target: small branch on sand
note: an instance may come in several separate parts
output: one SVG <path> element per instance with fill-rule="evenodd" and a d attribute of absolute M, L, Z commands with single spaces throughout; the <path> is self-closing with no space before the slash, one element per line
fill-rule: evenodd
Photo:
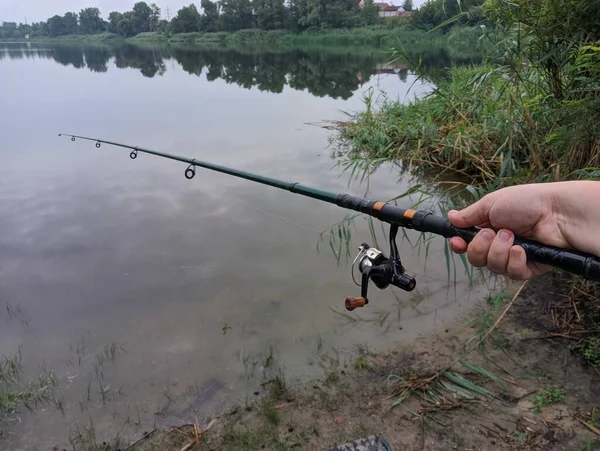
<path fill-rule="evenodd" d="M 179 451 L 188 451 L 193 448 L 200 443 L 200 440 L 205 432 L 206 432 L 214 426 L 218 420 L 215 417 L 203 430 L 199 431 L 196 425 L 192 425 L 193 429 L 193 434 L 194 438 Z"/>
<path fill-rule="evenodd" d="M 127 447 L 124 451 L 128 451 L 130 450 L 148 437 L 157 431 L 157 429 L 153 429 L 153 430 L 145 434 L 138 440 L 132 444 Z"/>
<path fill-rule="evenodd" d="M 291 402 L 290 402 L 278 405 L 273 408 L 276 409 L 282 409 L 288 407 L 289 407 L 296 404 L 296 403 L 297 402 L 293 401 Z"/>
<path fill-rule="evenodd" d="M 596 434 L 600 436 L 600 429 L 594 426 L 587 423 L 579 418 L 576 418 L 577 420 L 589 429 Z"/>

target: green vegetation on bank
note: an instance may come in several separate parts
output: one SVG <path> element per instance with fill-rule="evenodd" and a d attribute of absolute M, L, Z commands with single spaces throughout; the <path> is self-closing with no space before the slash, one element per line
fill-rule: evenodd
<path fill-rule="evenodd" d="M 366 98 L 366 108 L 338 125 L 338 135 L 343 167 L 371 170 L 382 160 L 403 160 L 403 166 L 441 173 L 443 177 L 458 177 L 463 181 L 455 186 L 465 187 L 462 200 L 475 201 L 487 193 L 509 185 L 575 179 L 600 179 L 600 1 L 516 0 L 512 2 L 488 0 L 483 9 L 487 21 L 494 24 L 494 36 L 488 36 L 494 46 L 485 64 L 450 68 L 430 94 L 408 103 L 393 101 L 374 102 L 374 96 Z M 558 274 L 551 290 L 565 296 L 560 315 L 571 319 L 554 324 L 553 331 L 566 334 L 581 333 L 582 340 L 575 350 L 592 363 L 596 362 L 594 351 L 600 333 L 597 326 L 600 316 L 600 285 Z"/>
<path fill-rule="evenodd" d="M 38 42 L 74 44 L 80 43 L 85 44 L 106 43 L 117 42 L 122 42 L 123 38 L 117 34 L 105 32 L 105 33 L 90 35 L 66 35 L 53 37 L 45 36 L 37 36 L 29 40 L 32 42 Z M 24 39 L 10 39 L 9 42 L 24 42 Z"/>
<path fill-rule="evenodd" d="M 282 31 L 268 31 L 256 29 L 241 30 L 234 33 L 219 32 L 215 33 L 183 33 L 172 35 L 160 33 L 146 33 L 130 38 L 127 42 L 138 43 L 147 43 L 160 42 L 192 44 L 200 46 L 213 46 L 239 48 L 248 47 L 289 48 L 302 47 L 335 46 L 358 46 L 381 47 L 387 50 L 391 47 L 397 46 L 410 47 L 412 52 L 442 47 L 448 44 L 457 45 L 464 44 L 465 50 L 468 46 L 474 49 L 485 49 L 485 41 L 477 41 L 481 34 L 478 30 L 471 28 L 452 35 L 443 35 L 439 33 L 428 33 L 422 30 L 399 27 L 372 26 L 353 29 L 343 29 L 320 32 L 293 33 Z"/>
<path fill-rule="evenodd" d="M 600 82 L 600 48 L 597 41 L 600 37 L 600 15 L 596 1 L 569 2 L 521 1 L 509 4 L 500 0 L 492 0 L 485 3 L 485 14 L 496 24 L 493 51 L 486 64 L 470 67 L 452 68 L 445 79 L 427 96 L 406 104 L 390 100 L 378 105 L 368 102 L 365 109 L 339 128 L 341 143 L 348 148 L 347 157 L 368 159 L 391 158 L 455 171 L 467 176 L 475 183 L 493 183 L 494 188 L 506 184 L 583 176 L 583 168 L 600 165 Z"/>
<path fill-rule="evenodd" d="M 69 35 L 53 37 L 43 36 L 34 37 L 29 41 L 36 42 L 67 44 L 119 44 L 123 43 L 161 45 L 165 44 L 201 48 L 220 48 L 268 50 L 281 50 L 301 48 L 316 48 L 330 50 L 334 47 L 364 49 L 377 49 L 390 53 L 392 48 L 401 46 L 410 50 L 411 54 L 426 53 L 442 48 L 451 50 L 457 58 L 477 54 L 483 57 L 490 49 L 488 41 L 481 39 L 482 33 L 478 28 L 471 27 L 455 28 L 451 33 L 429 33 L 423 30 L 411 28 L 407 26 L 386 26 L 378 25 L 351 29 L 342 29 L 317 32 L 294 33 L 278 30 L 267 31 L 258 29 L 241 30 L 234 33 L 221 32 L 209 33 L 200 32 L 171 34 L 155 32 L 141 33 L 128 39 L 113 33 L 106 33 L 90 35 Z"/>

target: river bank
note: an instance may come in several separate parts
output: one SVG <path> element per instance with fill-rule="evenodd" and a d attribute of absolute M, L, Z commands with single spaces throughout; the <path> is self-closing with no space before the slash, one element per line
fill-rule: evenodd
<path fill-rule="evenodd" d="M 370 436 L 378 436 L 387 440 L 393 449 L 514 449 L 575 450 L 596 449 L 600 432 L 596 409 L 600 388 L 598 374 L 593 367 L 571 353 L 569 340 L 551 331 L 557 328 L 555 313 L 565 302 L 560 296 L 540 297 L 539 293 L 554 291 L 557 280 L 549 275 L 524 285 L 514 284 L 456 325 L 445 327 L 385 354 L 372 353 L 366 345 L 342 354 L 322 349 L 316 351 L 324 369 L 323 377 L 300 386 L 289 386 L 275 359 L 263 368 L 263 378 L 254 395 L 216 417 L 205 417 L 201 411 L 190 417 L 190 424 L 145 432 L 137 441 L 94 441 L 82 436 L 74 449 L 125 449 L 137 451 L 155 449 L 168 451 L 221 449 L 228 450 L 250 450 L 327 449 Z"/>
<path fill-rule="evenodd" d="M 33 37 L 28 42 L 67 44 L 100 44 L 123 43 L 164 45 L 168 44 L 183 45 L 201 48 L 244 48 L 267 49 L 316 48 L 326 48 L 331 46 L 346 47 L 365 47 L 379 49 L 389 52 L 390 48 L 404 48 L 409 51 L 416 52 L 427 49 L 445 47 L 461 48 L 470 52 L 485 52 L 486 44 L 477 40 L 482 35 L 477 29 L 468 27 L 459 28 L 448 34 L 426 32 L 422 30 L 399 27 L 371 26 L 352 29 L 331 30 L 322 32 L 308 32 L 296 34 L 284 31 L 268 31 L 256 29 L 243 30 L 233 33 L 222 32 L 212 33 L 181 33 L 177 34 L 155 33 L 144 33 L 127 38 L 111 33 L 106 33 L 91 35 L 70 35 L 54 37 Z"/>

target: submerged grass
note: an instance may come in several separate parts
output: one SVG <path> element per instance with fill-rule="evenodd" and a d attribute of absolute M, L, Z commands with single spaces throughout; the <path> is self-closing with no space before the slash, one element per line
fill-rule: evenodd
<path fill-rule="evenodd" d="M 56 377 L 42 365 L 39 369 L 38 376 L 34 379 L 29 380 L 25 378 L 22 362 L 22 355 L 20 350 L 13 355 L 3 356 L 0 359 L 0 423 L 4 419 L 12 414 L 18 412 L 23 406 L 30 410 L 40 405 L 53 401 L 58 408 L 62 409 L 62 399 L 54 397 L 54 390 L 58 383 Z"/>

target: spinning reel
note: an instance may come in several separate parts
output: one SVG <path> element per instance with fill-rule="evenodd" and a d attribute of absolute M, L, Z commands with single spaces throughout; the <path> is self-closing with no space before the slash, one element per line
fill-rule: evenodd
<path fill-rule="evenodd" d="M 359 251 L 353 262 L 351 269 L 354 282 L 361 287 L 361 297 L 356 298 L 350 296 L 345 299 L 345 306 L 348 311 L 352 311 L 359 307 L 364 307 L 369 301 L 367 295 L 369 280 L 372 280 L 375 285 L 380 289 L 386 289 L 390 284 L 406 291 L 412 291 L 416 286 L 416 280 L 411 276 L 405 273 L 405 270 L 402 264 L 396 242 L 396 238 L 399 226 L 393 223 L 390 228 L 389 238 L 390 250 L 390 258 L 386 257 L 383 252 L 364 243 L 359 247 Z M 357 266 L 362 275 L 360 284 L 356 282 L 355 275 L 355 266 Z"/>

